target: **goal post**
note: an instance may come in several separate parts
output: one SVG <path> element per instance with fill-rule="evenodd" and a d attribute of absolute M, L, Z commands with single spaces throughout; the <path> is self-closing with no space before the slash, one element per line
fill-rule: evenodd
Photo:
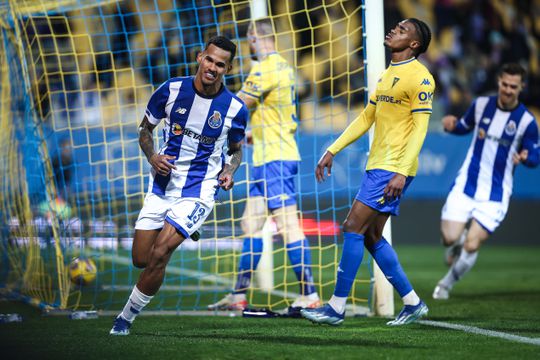
<path fill-rule="evenodd" d="M 376 90 L 377 83 L 379 78 L 386 66 L 385 51 L 383 43 L 384 39 L 384 0 L 365 0 L 364 22 L 365 26 L 365 73 L 367 77 L 368 91 L 366 94 L 366 103 L 370 94 Z M 375 261 L 373 261 L 374 273 L 374 290 L 372 294 L 375 314 L 381 316 L 392 316 L 394 312 L 393 286 L 387 280 Z M 391 218 L 389 218 L 383 231 L 384 238 L 392 245 L 391 222 Z M 369 131 L 370 145 L 371 146 L 374 130 L 373 126 Z"/>

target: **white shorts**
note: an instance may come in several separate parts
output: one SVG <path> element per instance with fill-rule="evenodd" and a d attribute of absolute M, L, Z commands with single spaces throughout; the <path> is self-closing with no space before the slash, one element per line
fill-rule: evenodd
<path fill-rule="evenodd" d="M 181 198 L 174 196 L 162 196 L 151 193 L 147 193 L 144 203 L 135 225 L 135 229 L 142 230 L 153 230 L 163 228 L 165 221 L 175 227 L 187 240 L 195 231 L 199 229 L 213 209 L 214 201 L 204 201 L 198 198 Z"/>
<path fill-rule="evenodd" d="M 494 232 L 496 228 L 500 225 L 506 214 L 508 209 L 508 205 L 501 202 L 487 201 L 479 201 L 472 198 L 458 190 L 452 190 L 450 193 L 442 210 L 441 219 L 466 223 L 473 218 L 485 229 L 490 233 Z"/>

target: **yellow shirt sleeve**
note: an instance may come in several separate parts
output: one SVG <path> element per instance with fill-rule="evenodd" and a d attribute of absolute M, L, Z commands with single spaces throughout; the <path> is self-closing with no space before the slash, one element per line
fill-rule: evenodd
<path fill-rule="evenodd" d="M 244 82 L 240 91 L 259 100 L 263 95 L 271 90 L 275 85 L 271 73 L 267 68 L 262 66 L 262 64 L 257 64 L 257 66 L 253 66 L 248 76 Z"/>
<path fill-rule="evenodd" d="M 327 150 L 334 155 L 335 155 L 356 140 L 362 136 L 372 125 L 375 119 L 375 114 L 376 106 L 372 103 L 370 98 L 370 101 L 367 106 L 358 117 L 354 120 L 349 125 L 340 136 Z"/>
<path fill-rule="evenodd" d="M 397 172 L 407 177 L 411 173 L 410 170 L 415 166 L 427 132 L 429 123 L 430 113 L 422 112 L 416 112 L 412 114 L 413 122 L 413 128 L 405 149 L 403 157 L 399 166 Z"/>

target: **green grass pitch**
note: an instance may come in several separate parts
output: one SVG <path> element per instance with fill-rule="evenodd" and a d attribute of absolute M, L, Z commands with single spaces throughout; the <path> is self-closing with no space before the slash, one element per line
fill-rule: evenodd
<path fill-rule="evenodd" d="M 347 318 L 343 326 L 335 328 L 314 325 L 303 319 L 259 319 L 235 317 L 195 316 L 140 316 L 134 324 L 131 335 L 127 337 L 112 337 L 107 335 L 114 317 L 105 315 L 93 320 L 71 320 L 66 317 L 42 316 L 38 310 L 21 303 L 0 301 L 0 313 L 18 312 L 24 316 L 24 322 L 0 324 L 0 353 L 3 358 L 40 358 L 61 359 L 65 358 L 134 359 L 160 358 L 213 359 L 431 359 L 538 359 L 540 355 L 540 344 L 536 345 L 420 324 L 415 324 L 398 328 L 390 328 L 385 325 L 386 318 Z M 442 262 L 442 248 L 434 246 L 396 246 L 400 259 L 416 290 L 430 307 L 429 320 L 470 326 L 533 339 L 540 343 L 540 247 L 504 247 L 487 244 L 481 252 L 476 267 L 456 286 L 449 301 L 437 301 L 430 299 L 433 288 L 446 269 Z M 401 302 L 396 296 L 396 312 L 401 306 Z"/>

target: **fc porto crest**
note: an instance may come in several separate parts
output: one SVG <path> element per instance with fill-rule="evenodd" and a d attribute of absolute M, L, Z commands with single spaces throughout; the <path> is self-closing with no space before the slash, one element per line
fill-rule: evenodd
<path fill-rule="evenodd" d="M 507 124 L 505 128 L 505 132 L 510 136 L 514 135 L 516 133 L 517 127 L 516 122 L 512 120 L 510 120 Z"/>
<path fill-rule="evenodd" d="M 215 129 L 219 128 L 222 124 L 222 119 L 221 115 L 218 111 L 214 110 L 213 114 L 208 118 L 208 124 L 211 128 Z"/>

